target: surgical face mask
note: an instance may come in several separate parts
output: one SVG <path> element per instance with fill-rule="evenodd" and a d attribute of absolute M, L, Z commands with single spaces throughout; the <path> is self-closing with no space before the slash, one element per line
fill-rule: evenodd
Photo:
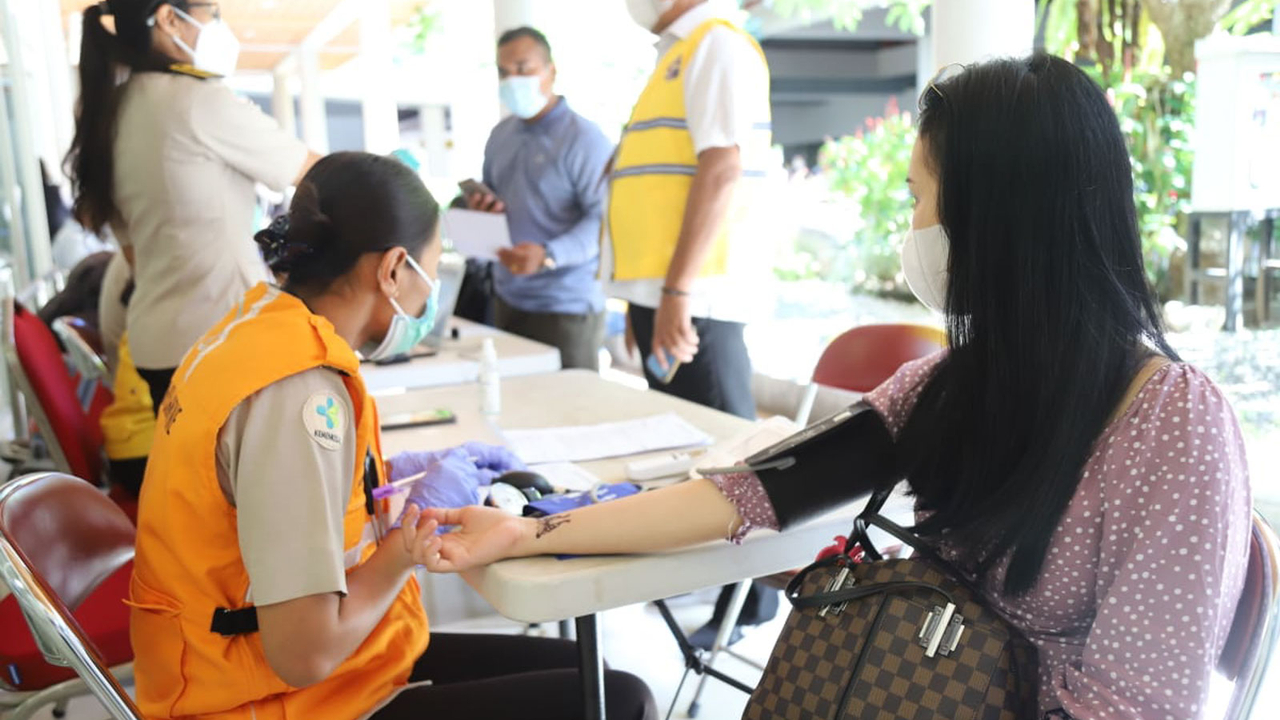
<path fill-rule="evenodd" d="M 949 239 L 941 225 L 934 225 L 926 228 L 909 230 L 904 241 L 901 258 L 903 272 L 909 287 L 917 298 L 926 306 L 936 311 L 945 313 L 948 287 Z"/>
<path fill-rule="evenodd" d="M 227 25 L 220 18 L 207 23 L 201 23 L 185 12 L 173 6 L 174 12 L 199 29 L 194 50 L 190 47 L 177 35 L 171 36 L 175 43 L 191 56 L 191 65 L 199 70 L 225 77 L 231 75 L 236 69 L 240 47 L 239 41 Z"/>
<path fill-rule="evenodd" d="M 406 259 L 415 272 L 427 283 L 431 290 L 421 315 L 414 317 L 407 314 L 394 298 L 388 298 L 395 311 L 385 336 L 377 346 L 371 349 L 362 348 L 362 353 L 366 359 L 373 361 L 381 360 L 408 353 L 424 339 L 434 327 L 439 308 L 440 282 L 431 279 L 413 258 L 407 256 Z"/>
<path fill-rule="evenodd" d="M 501 101 L 513 114 L 522 119 L 529 119 L 537 115 L 546 107 L 548 100 L 547 96 L 541 92 L 541 76 L 518 76 L 514 75 L 501 80 L 499 87 Z"/>
<path fill-rule="evenodd" d="M 675 0 L 627 0 L 627 8 L 634 22 L 646 30 L 653 31 L 658 24 L 661 16 L 674 6 Z"/>

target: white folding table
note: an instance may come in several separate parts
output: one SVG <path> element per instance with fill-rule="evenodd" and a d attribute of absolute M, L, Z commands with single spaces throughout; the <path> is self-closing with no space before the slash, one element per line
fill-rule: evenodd
<path fill-rule="evenodd" d="M 361 373 L 368 390 L 376 395 L 392 394 L 424 388 L 473 383 L 478 377 L 482 344 L 485 338 L 493 338 L 497 354 L 500 377 L 515 377 L 556 372 L 562 368 L 559 349 L 523 337 L 464 319 L 455 317 L 450 319 L 445 338 L 435 354 L 387 365 L 367 362 L 362 364 Z"/>

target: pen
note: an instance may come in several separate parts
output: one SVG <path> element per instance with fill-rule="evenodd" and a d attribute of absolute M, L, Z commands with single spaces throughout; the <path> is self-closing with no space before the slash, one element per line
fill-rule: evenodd
<path fill-rule="evenodd" d="M 426 470 L 415 474 L 395 481 L 386 485 L 378 486 L 372 490 L 372 497 L 376 500 L 384 499 L 406 491 L 408 486 L 414 482 L 423 478 L 428 474 Z M 477 462 L 478 458 L 472 456 L 470 459 L 473 463 Z"/>

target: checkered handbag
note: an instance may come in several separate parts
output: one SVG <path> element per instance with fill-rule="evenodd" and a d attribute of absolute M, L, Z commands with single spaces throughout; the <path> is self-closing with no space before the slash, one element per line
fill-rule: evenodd
<path fill-rule="evenodd" d="M 915 536 L 879 514 L 888 491 L 875 495 L 856 522 L 845 551 L 860 543 L 869 561 L 855 562 L 844 553 L 822 559 L 799 572 L 787 587 L 787 596 L 794 607 L 744 715 L 744 719 L 831 720 L 1026 720 L 1037 717 L 1037 652 L 1021 633 L 985 603 L 979 590 Z M 884 530 L 917 550 L 910 559 L 883 560 L 867 538 L 868 525 Z"/>

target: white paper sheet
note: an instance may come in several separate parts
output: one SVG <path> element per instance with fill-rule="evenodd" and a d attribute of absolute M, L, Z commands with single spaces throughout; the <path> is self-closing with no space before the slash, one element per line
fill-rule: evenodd
<path fill-rule="evenodd" d="M 476 211 L 462 208 L 451 208 L 446 213 L 444 219 L 444 236 L 453 243 L 455 250 L 466 257 L 488 260 L 496 260 L 498 249 L 511 248 L 512 244 L 505 214 Z"/>
<path fill-rule="evenodd" d="M 697 468 L 707 469 L 733 466 L 742 462 L 748 457 L 789 437 L 802 429 L 789 419 L 782 416 L 775 416 L 766 420 L 758 421 L 751 427 L 724 441 L 717 443 L 706 451 L 702 457 L 697 458 L 695 469 L 690 471 L 690 477 L 701 477 Z"/>
<path fill-rule="evenodd" d="M 530 466 L 529 470 L 542 476 L 555 488 L 572 492 L 587 491 L 600 482 L 599 478 L 577 465 L 567 462 L 554 462 Z"/>
<path fill-rule="evenodd" d="M 504 433 L 510 448 L 528 464 L 556 462 L 577 462 L 634 455 L 668 449 L 709 445 L 713 438 L 673 413 L 668 413 L 634 420 L 583 426 L 522 430 L 508 430 Z"/>

